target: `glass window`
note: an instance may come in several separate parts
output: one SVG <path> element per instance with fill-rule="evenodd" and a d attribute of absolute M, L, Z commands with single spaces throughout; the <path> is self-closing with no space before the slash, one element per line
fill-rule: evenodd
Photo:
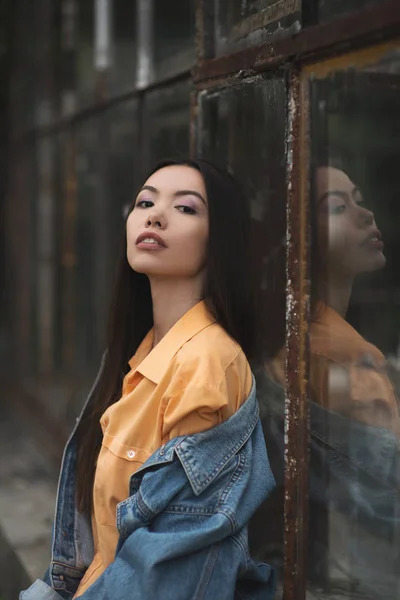
<path fill-rule="evenodd" d="M 140 184 L 140 168 L 141 152 L 139 147 L 138 114 L 138 100 L 131 100 L 108 110 L 107 116 L 109 124 L 109 143 L 108 184 L 109 195 L 108 199 L 110 207 L 109 211 L 110 239 L 110 263 L 114 273 L 114 265 L 119 255 L 121 238 L 125 224 L 124 218 L 127 210 L 136 196 L 136 192 Z"/>
<path fill-rule="evenodd" d="M 68 36 L 68 30 L 71 29 L 71 38 L 77 40 L 77 46 L 72 51 L 76 51 L 76 84 L 78 95 L 80 105 L 86 106 L 94 101 L 94 95 L 96 76 L 94 65 L 94 2 L 79 2 L 79 5 L 74 8 L 66 3 L 66 11 L 63 17 L 63 26 L 65 33 L 64 35 Z"/>
<path fill-rule="evenodd" d="M 283 561 L 284 409 L 284 390 L 270 378 L 269 369 L 271 361 L 284 348 L 285 326 L 285 212 L 286 194 L 285 171 L 285 142 L 286 90 L 283 78 L 258 77 L 237 86 L 199 93 L 199 114 L 198 153 L 230 169 L 243 186 L 250 200 L 253 226 L 253 243 L 252 252 L 257 270 L 262 277 L 262 282 L 259 297 L 259 325 L 263 335 L 259 356 L 252 366 L 256 375 L 259 404 L 266 443 L 277 486 L 265 504 L 253 518 L 249 527 L 249 539 L 252 552 L 255 557 L 276 567 L 281 588 Z"/>
<path fill-rule="evenodd" d="M 111 4 L 113 13 L 112 18 L 112 58 L 110 72 L 110 92 L 113 94 L 119 94 L 134 89 L 135 85 L 136 53 L 136 10 L 135 3 L 130 0 L 120 0 Z"/>
<path fill-rule="evenodd" d="M 314 9 L 316 12 L 317 21 L 321 23 L 337 18 L 345 14 L 358 11 L 365 7 L 379 3 L 379 0 L 318 0 Z"/>
<path fill-rule="evenodd" d="M 400 597 L 400 404 L 400 271 L 398 267 L 400 240 L 397 229 L 400 219 L 398 159 L 400 152 L 400 46 L 392 43 L 370 51 L 343 58 L 333 71 L 323 64 L 310 67 L 311 126 L 312 148 L 310 177 L 311 247 L 311 319 L 309 329 L 310 469 L 309 494 L 310 503 L 309 556 L 309 593 L 312 598 L 335 598 L 392 599 Z"/>
<path fill-rule="evenodd" d="M 215 54 L 220 55 L 282 37 L 293 34 L 300 29 L 301 2 L 297 0 L 232 0 L 228 2 L 224 0 L 215 0 Z"/>
<path fill-rule="evenodd" d="M 155 73 L 157 79 L 163 79 L 192 67 L 195 61 L 195 0 L 174 0 L 169 2 L 154 1 L 154 51 Z"/>
<path fill-rule="evenodd" d="M 147 170 L 159 160 L 166 157 L 182 156 L 186 157 L 189 153 L 190 92 L 191 90 L 190 81 L 187 80 L 166 88 L 155 90 L 148 93 L 145 98 L 144 111 L 144 125 L 142 151 L 143 151 L 142 162 L 143 167 L 142 176 L 144 176 Z"/>

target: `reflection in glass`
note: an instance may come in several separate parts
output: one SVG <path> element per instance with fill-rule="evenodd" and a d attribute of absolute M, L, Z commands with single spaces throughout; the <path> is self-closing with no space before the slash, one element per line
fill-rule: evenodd
<path fill-rule="evenodd" d="M 397 165 L 400 147 L 399 123 L 400 89 L 398 50 L 392 50 L 371 66 L 340 71 L 313 81 L 311 88 L 312 113 L 311 118 L 312 154 L 310 177 L 311 199 L 311 320 L 309 330 L 310 463 L 309 482 L 309 570 L 308 597 L 314 599 L 358 598 L 391 600 L 400 597 L 400 489 L 399 342 L 400 338 L 399 305 L 400 272 L 397 267 L 400 251 L 398 239 L 400 173 Z M 272 360 L 267 362 L 263 381 L 265 394 L 270 394 L 270 436 L 281 426 L 284 377 L 284 346 Z"/>

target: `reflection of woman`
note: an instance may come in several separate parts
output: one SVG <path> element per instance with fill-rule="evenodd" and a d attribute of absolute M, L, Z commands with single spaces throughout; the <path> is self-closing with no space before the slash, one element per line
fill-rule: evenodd
<path fill-rule="evenodd" d="M 317 170 L 314 185 L 317 209 L 314 214 L 312 261 L 313 275 L 312 318 L 310 326 L 309 476 L 308 579 L 307 598 L 356 598 L 391 600 L 398 597 L 398 580 L 400 553 L 394 541 L 400 537 L 399 493 L 400 487 L 399 419 L 396 396 L 383 368 L 384 358 L 379 350 L 360 336 L 345 320 L 354 278 L 359 274 L 382 268 L 385 264 L 382 243 L 371 212 L 365 206 L 358 190 L 344 172 L 327 166 Z M 277 486 L 250 523 L 250 544 L 257 557 L 274 565 L 278 574 L 278 598 L 282 598 L 283 562 L 283 521 L 285 450 L 284 353 L 282 349 L 275 358 L 256 372 L 258 395 L 265 438 Z"/>
<path fill-rule="evenodd" d="M 259 597 L 271 598 L 273 583 L 270 567 L 249 561 L 245 524 L 273 486 L 260 423 L 252 375 L 245 353 L 251 354 L 255 327 L 248 259 L 248 215 L 245 201 L 232 177 L 203 161 L 176 163 L 168 161 L 156 167 L 137 196 L 127 221 L 125 244 L 115 291 L 107 351 L 99 377 L 76 431 L 67 446 L 60 481 L 51 566 L 43 581 L 38 581 L 20 596 L 22 600 L 57 600 L 68 598 L 124 600 L 168 597 L 185 600 L 193 597 L 229 599 L 236 593 L 245 598 L 249 586 Z"/>
<path fill-rule="evenodd" d="M 310 350 L 310 394 L 312 399 L 326 408 L 364 423 L 387 428 L 400 434 L 398 402 L 392 385 L 385 372 L 385 360 L 383 354 L 373 345 L 369 343 L 345 320 L 354 280 L 357 275 L 377 270 L 385 265 L 381 235 L 376 226 L 373 213 L 365 206 L 359 190 L 343 171 L 329 166 L 317 168 L 314 185 L 315 191 L 315 224 L 312 273 L 314 290 L 309 338 Z M 271 364 L 271 371 L 279 381 L 283 382 L 283 350 Z"/>

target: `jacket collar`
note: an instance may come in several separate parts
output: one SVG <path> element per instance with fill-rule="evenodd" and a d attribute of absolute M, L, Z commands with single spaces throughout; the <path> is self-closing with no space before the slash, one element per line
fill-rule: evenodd
<path fill-rule="evenodd" d="M 201 331 L 215 322 L 208 314 L 204 301 L 201 301 L 186 313 L 168 332 L 154 348 L 140 361 L 144 348 L 148 350 L 151 345 L 153 337 L 153 330 L 151 330 L 142 343 L 137 352 L 128 363 L 135 372 L 138 372 L 154 383 L 158 384 L 173 358 L 183 345 Z"/>
<path fill-rule="evenodd" d="M 168 442 L 155 452 L 135 474 L 136 476 L 148 468 L 159 464 L 171 462 L 178 457 L 184 469 L 195 494 L 200 495 L 214 480 L 232 458 L 248 440 L 251 436 L 259 420 L 259 410 L 256 395 L 256 384 L 253 376 L 253 384 L 249 396 L 239 410 L 226 421 L 219 425 L 206 431 L 192 435 L 178 437 Z"/>

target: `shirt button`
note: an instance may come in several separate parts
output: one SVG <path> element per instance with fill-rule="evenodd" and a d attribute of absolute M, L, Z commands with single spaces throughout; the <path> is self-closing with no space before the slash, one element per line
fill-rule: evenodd
<path fill-rule="evenodd" d="M 126 452 L 128 458 L 134 458 L 136 454 L 137 453 L 133 450 L 129 450 L 128 452 L 127 450 L 127 454 Z"/>

